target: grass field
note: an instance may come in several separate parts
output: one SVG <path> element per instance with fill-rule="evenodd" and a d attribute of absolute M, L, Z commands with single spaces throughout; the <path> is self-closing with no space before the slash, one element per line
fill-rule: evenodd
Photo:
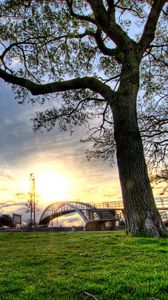
<path fill-rule="evenodd" d="M 102 300 L 115 299 L 113 300 L 131 299 L 153 300 L 168 299 L 168 239 L 126 238 L 123 233 L 98 232 L 92 233 L 83 232 L 51 233 L 34 232 L 30 233 L 27 232 L 23 233 L 20 232 L 16 233 L 0 233 L 0 300 L 31 300 L 42 299 L 46 300 L 51 299 L 71 300 L 82 299 L 93 299 L 93 297 L 85 295 L 87 293 L 95 296 L 95 299 Z"/>

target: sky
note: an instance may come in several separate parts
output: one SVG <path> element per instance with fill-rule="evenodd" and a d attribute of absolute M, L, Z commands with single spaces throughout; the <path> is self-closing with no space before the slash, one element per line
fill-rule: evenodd
<path fill-rule="evenodd" d="M 121 195 L 117 169 L 116 167 L 111 167 L 108 162 L 95 159 L 87 162 L 85 152 L 89 145 L 86 143 L 80 143 L 80 139 L 86 134 L 86 127 L 76 127 L 72 136 L 69 132 L 61 133 L 56 126 L 52 131 L 33 132 L 33 123 L 31 119 L 35 116 L 35 112 L 44 108 L 37 104 L 18 104 L 11 86 L 0 80 L 0 117 L 1 121 L 0 134 L 1 143 L 0 158 L 0 213 L 21 213 L 25 219 L 30 217 L 25 213 L 26 209 L 25 203 L 29 200 L 30 184 L 30 173 L 34 173 L 36 196 L 39 208 L 38 217 L 42 213 L 45 207 L 51 203 L 57 201 L 71 201 L 100 202 L 117 200 L 121 199 Z"/>

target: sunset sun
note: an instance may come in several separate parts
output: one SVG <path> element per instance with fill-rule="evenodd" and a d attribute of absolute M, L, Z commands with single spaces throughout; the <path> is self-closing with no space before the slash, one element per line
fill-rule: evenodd
<path fill-rule="evenodd" d="M 65 176 L 64 174 L 60 174 L 48 172 L 49 173 L 45 172 L 47 173 L 42 173 L 42 174 L 38 176 L 38 180 L 36 183 L 36 191 L 39 195 L 42 201 L 48 202 L 53 201 L 58 201 L 67 200 L 71 187 L 70 179 Z"/>

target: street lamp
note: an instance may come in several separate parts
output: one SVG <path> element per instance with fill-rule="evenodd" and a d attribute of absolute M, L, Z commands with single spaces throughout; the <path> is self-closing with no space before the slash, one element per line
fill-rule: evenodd
<path fill-rule="evenodd" d="M 36 222 L 36 210 L 35 195 L 35 178 L 33 173 L 30 173 L 30 177 L 31 189 L 31 196 L 30 207 L 31 221 L 30 219 L 31 223 L 32 224 L 35 226 Z"/>

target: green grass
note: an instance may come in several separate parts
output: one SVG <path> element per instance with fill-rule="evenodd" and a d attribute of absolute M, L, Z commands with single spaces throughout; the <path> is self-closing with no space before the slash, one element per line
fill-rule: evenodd
<path fill-rule="evenodd" d="M 30 300 L 43 299 L 45 300 L 62 299 L 60 300 L 93 299 L 82 296 L 85 291 L 93 295 L 99 300 L 106 300 L 110 299 L 121 300 L 135 300 L 133 299 L 151 300 L 168 299 L 168 239 L 126 238 L 123 233 L 97 232 L 93 233 L 81 232 L 53 233 L 42 233 L 38 232 L 30 233 L 27 232 L 23 233 L 0 233 L 0 300 Z"/>

